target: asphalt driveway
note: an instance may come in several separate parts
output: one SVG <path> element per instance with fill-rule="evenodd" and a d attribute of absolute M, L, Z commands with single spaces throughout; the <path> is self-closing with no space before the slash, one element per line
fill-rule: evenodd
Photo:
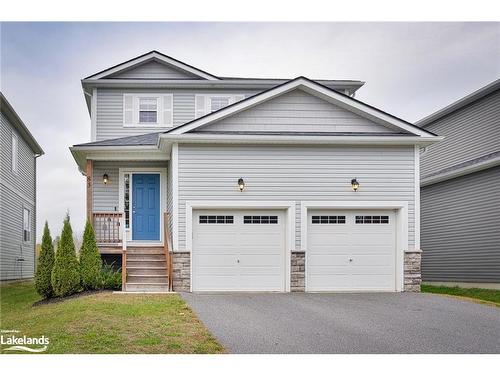
<path fill-rule="evenodd" d="M 184 293 L 182 296 L 217 339 L 230 353 L 500 353 L 500 308 L 488 306 L 444 296 L 414 293 L 326 294 L 307 294 L 303 293 L 281 294 L 198 294 Z"/>

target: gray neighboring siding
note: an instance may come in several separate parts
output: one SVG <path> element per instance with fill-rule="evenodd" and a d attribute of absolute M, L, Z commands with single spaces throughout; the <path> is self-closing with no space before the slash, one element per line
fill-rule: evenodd
<path fill-rule="evenodd" d="M 102 212 L 119 211 L 119 168 L 131 168 L 135 167 L 140 168 L 150 168 L 167 167 L 167 163 L 160 161 L 112 161 L 108 162 L 104 161 L 94 161 L 93 184 L 93 210 L 97 212 L 102 211 Z M 108 174 L 109 180 L 108 184 L 104 185 L 102 177 L 104 173 Z"/>
<path fill-rule="evenodd" d="M 132 89 L 128 90 L 120 89 L 97 89 L 97 108 L 96 141 L 129 136 L 138 135 L 150 132 L 156 132 L 171 129 L 163 127 L 123 127 L 123 93 L 173 93 L 174 111 L 174 126 L 178 126 L 195 119 L 195 94 L 202 94 L 218 93 L 223 94 L 243 94 L 248 97 L 255 94 L 259 91 L 253 90 L 246 90 L 244 93 L 239 90 L 195 90 L 179 89 L 171 90 L 149 89 Z"/>
<path fill-rule="evenodd" d="M 35 201 L 35 158 L 32 150 L 24 140 L 11 125 L 5 116 L 0 114 L 1 135 L 0 140 L 0 253 L 0 280 L 8 280 L 33 277 L 34 273 L 36 214 L 34 205 Z M 23 242 L 22 234 L 23 224 L 22 219 L 24 206 L 31 211 L 31 241 Z M 19 153 L 19 165 L 17 174 L 12 173 L 12 135 L 13 131 L 18 137 Z M 23 263 L 17 260 L 21 258 L 25 259 Z"/>
<path fill-rule="evenodd" d="M 500 166 L 490 169 L 449 180 L 436 184 L 423 187 L 421 191 L 421 246 L 423 251 L 422 266 L 423 281 L 483 282 L 488 283 L 500 283 Z"/>
<path fill-rule="evenodd" d="M 446 138 L 443 141 L 429 147 L 421 157 L 421 176 L 423 177 L 451 166 L 487 155 L 500 150 L 500 90 L 499 90 L 448 115 L 425 127 L 424 128 Z"/>
<path fill-rule="evenodd" d="M 184 145 L 180 144 L 179 149 L 179 247 L 178 251 L 191 250 L 185 248 L 186 222 L 185 201 L 190 200 L 221 200 L 230 201 L 253 200 L 282 200 L 296 202 L 296 235 L 295 248 L 301 251 L 300 236 L 300 204 L 302 200 L 344 200 L 407 201 L 409 209 L 409 247 L 414 248 L 414 198 L 415 194 L 414 173 L 414 146 L 357 147 L 297 146 L 262 146 Z M 359 192 L 353 193 L 350 187 L 350 179 L 357 177 L 361 184 Z M 243 177 L 247 187 L 242 194 L 236 187 L 238 177 Z"/>
<path fill-rule="evenodd" d="M 129 69 L 125 71 L 115 74 L 111 76 L 112 78 L 127 79 L 201 79 L 195 75 L 190 73 L 155 61 L 151 61 Z"/>
<path fill-rule="evenodd" d="M 392 133 L 396 131 L 373 122 L 354 113 L 300 90 L 294 90 L 285 94 L 213 124 L 198 129 L 202 131 L 265 131 L 328 132 L 357 132 L 380 133 Z"/>

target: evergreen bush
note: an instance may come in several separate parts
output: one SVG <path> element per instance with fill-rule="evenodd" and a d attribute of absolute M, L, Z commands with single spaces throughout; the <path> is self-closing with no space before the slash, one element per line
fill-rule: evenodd
<path fill-rule="evenodd" d="M 35 276 L 35 288 L 38 294 L 46 298 L 51 298 L 54 294 L 51 282 L 51 275 L 54 264 L 54 248 L 47 221 L 45 222 L 40 253 L 38 260 L 37 268 Z"/>
<path fill-rule="evenodd" d="M 73 294 L 80 290 L 80 279 L 79 264 L 76 255 L 69 215 L 66 215 L 63 226 L 63 228 L 55 257 L 55 261 L 51 277 L 52 286 L 55 295 L 61 297 Z"/>
<path fill-rule="evenodd" d="M 97 246 L 94 229 L 88 219 L 84 231 L 82 246 L 80 252 L 80 272 L 81 284 L 84 290 L 99 289 L 99 281 L 102 265 L 102 260 Z"/>

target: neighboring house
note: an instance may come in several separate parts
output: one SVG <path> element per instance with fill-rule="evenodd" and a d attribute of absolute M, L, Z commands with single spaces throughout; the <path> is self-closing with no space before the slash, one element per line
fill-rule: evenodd
<path fill-rule="evenodd" d="M 2 93 L 0 93 L 0 122 L 1 126 L 0 151 L 0 274 L 0 280 L 13 280 L 29 278 L 33 278 L 35 269 L 36 223 L 36 159 L 44 153 L 26 126 L 9 103 Z"/>
<path fill-rule="evenodd" d="M 427 147 L 421 156 L 421 210 L 422 224 L 421 228 L 423 256 L 422 273 L 424 281 L 432 283 L 500 288 L 500 79 L 419 121 L 417 125 L 424 129 L 444 136 L 444 142 Z"/>
<path fill-rule="evenodd" d="M 70 147 L 80 170 L 87 176 L 87 216 L 93 220 L 103 257 L 121 257 L 124 272 L 123 290 L 166 290 L 169 278 L 174 290 L 201 291 L 388 291 L 420 290 L 419 205 L 419 148 L 441 140 L 436 135 L 352 98 L 364 82 L 336 80 L 228 78 L 218 77 L 154 51 L 83 79 L 82 84 L 91 119 L 91 142 Z"/>

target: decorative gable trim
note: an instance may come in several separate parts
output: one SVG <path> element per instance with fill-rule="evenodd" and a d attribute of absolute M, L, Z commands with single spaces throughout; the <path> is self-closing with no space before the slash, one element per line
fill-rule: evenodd
<path fill-rule="evenodd" d="M 415 126 L 394 116 L 388 114 L 376 108 L 310 80 L 304 77 L 299 77 L 295 79 L 236 103 L 217 111 L 197 119 L 166 132 L 170 135 L 179 135 L 184 134 L 202 126 L 221 120 L 296 89 L 300 89 L 308 93 L 340 107 L 350 111 L 370 120 L 375 123 L 412 134 L 421 137 L 435 137 L 435 134 Z"/>
<path fill-rule="evenodd" d="M 167 65 L 169 65 L 178 69 L 195 75 L 203 79 L 210 80 L 219 80 L 219 78 L 204 71 L 156 51 L 152 51 L 107 69 L 84 78 L 84 80 L 91 79 L 102 79 L 145 63 L 152 61 L 158 61 Z"/>

